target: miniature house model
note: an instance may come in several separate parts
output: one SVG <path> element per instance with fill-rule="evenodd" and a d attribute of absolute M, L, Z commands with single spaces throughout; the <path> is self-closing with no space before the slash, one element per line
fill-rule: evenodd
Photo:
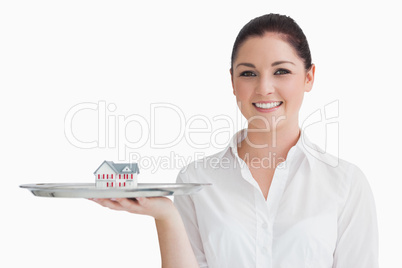
<path fill-rule="evenodd" d="M 111 161 L 104 161 L 98 168 L 94 173 L 95 175 L 96 187 L 104 188 L 117 187 L 137 187 L 137 177 L 139 173 L 139 169 L 137 163 L 115 163 Z"/>

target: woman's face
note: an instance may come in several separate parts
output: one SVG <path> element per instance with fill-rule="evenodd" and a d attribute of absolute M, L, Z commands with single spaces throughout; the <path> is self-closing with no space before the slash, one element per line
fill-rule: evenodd
<path fill-rule="evenodd" d="M 298 127 L 298 114 L 303 100 L 304 92 L 310 91 L 313 85 L 315 65 L 307 72 L 304 67 L 303 60 L 297 55 L 295 50 L 276 33 L 267 33 L 260 37 L 250 37 L 242 44 L 238 50 L 237 57 L 233 63 L 232 78 L 233 93 L 236 96 L 237 102 L 242 113 L 249 122 L 249 128 L 271 129 L 285 126 Z"/>

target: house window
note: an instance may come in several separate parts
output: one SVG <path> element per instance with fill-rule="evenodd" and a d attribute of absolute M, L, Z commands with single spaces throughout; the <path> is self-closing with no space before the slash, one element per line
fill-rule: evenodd
<path fill-rule="evenodd" d="M 100 179 L 100 174 L 98 174 L 98 179 Z"/>
<path fill-rule="evenodd" d="M 121 174 L 119 174 L 119 179 L 121 179 Z"/>
<path fill-rule="evenodd" d="M 121 182 L 119 182 L 119 187 L 121 187 Z"/>
<path fill-rule="evenodd" d="M 103 174 L 103 180 L 105 178 L 105 174 Z"/>
<path fill-rule="evenodd" d="M 124 186 L 126 186 L 126 183 L 124 181 Z"/>
<path fill-rule="evenodd" d="M 107 187 L 109 187 L 109 183 L 107 181 Z"/>
<path fill-rule="evenodd" d="M 111 174 L 111 179 L 113 179 L 113 174 Z"/>
<path fill-rule="evenodd" d="M 107 180 L 109 176 L 108 175 L 107 173 Z"/>
<path fill-rule="evenodd" d="M 131 179 L 133 179 L 133 174 L 131 174 Z"/>
<path fill-rule="evenodd" d="M 111 187 L 113 187 L 113 181 L 111 184 Z"/>

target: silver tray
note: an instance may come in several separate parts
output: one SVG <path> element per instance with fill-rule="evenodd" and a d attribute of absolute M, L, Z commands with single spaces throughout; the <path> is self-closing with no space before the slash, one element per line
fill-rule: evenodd
<path fill-rule="evenodd" d="M 20 185 L 20 187 L 31 191 L 35 196 L 46 197 L 80 198 L 124 198 L 147 197 L 151 197 L 175 195 L 187 195 L 195 193 L 202 189 L 203 186 L 212 184 L 181 183 L 168 183 L 164 184 L 150 183 L 138 183 L 138 187 L 134 188 L 97 188 L 94 183 L 40 183 L 36 184 L 26 184 Z"/>

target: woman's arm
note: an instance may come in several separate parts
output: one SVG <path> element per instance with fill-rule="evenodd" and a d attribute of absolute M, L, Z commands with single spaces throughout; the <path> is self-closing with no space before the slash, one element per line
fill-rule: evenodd
<path fill-rule="evenodd" d="M 154 217 L 158 234 L 162 263 L 162 268 L 192 268 L 199 267 L 190 244 L 185 228 L 180 215 L 170 199 L 163 197 L 158 197 L 146 198 L 142 197 L 135 200 L 125 198 L 113 199 L 90 199 L 103 206 L 116 210 L 126 211 L 131 213 L 147 215 Z"/>
<path fill-rule="evenodd" d="M 162 267 L 166 268 L 171 267 L 199 267 L 190 244 L 186 231 L 179 213 L 176 208 L 168 220 L 155 220 L 158 236 L 160 248 L 162 259 Z"/>
<path fill-rule="evenodd" d="M 376 211 L 372 192 L 367 180 L 361 170 L 356 167 L 349 172 L 351 178 L 347 196 L 338 218 L 338 237 L 337 246 L 334 255 L 334 261 L 333 268 L 354 267 L 378 268 L 378 231 Z"/>

